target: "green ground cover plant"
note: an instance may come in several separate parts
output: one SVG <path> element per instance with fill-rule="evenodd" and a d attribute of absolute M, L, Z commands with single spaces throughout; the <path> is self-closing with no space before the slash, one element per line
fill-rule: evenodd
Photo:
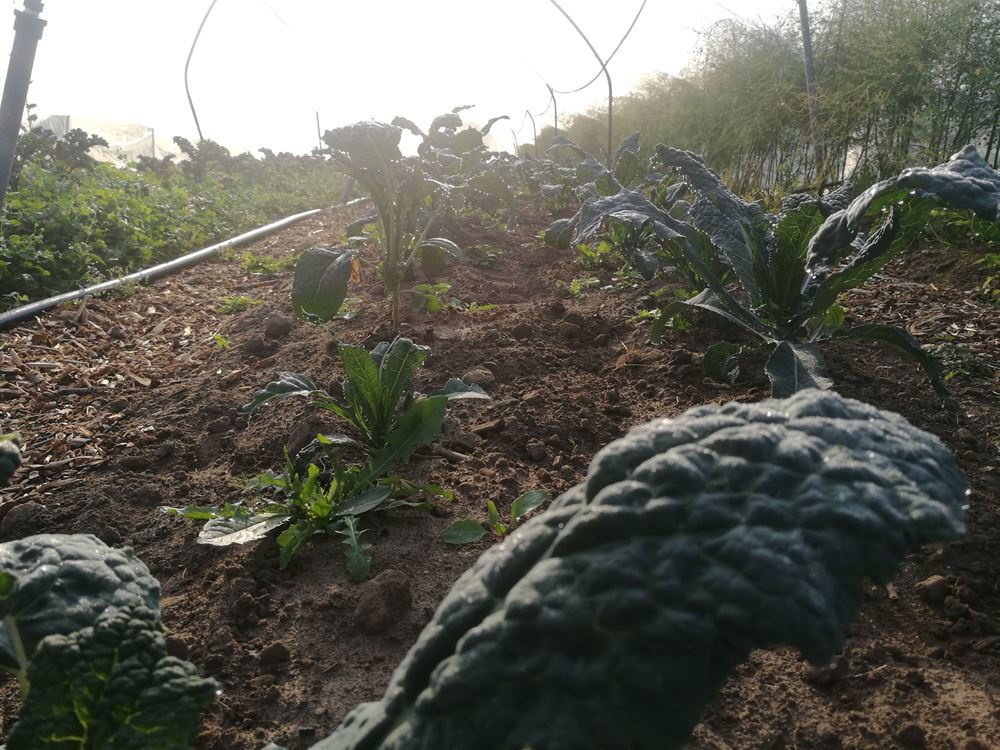
<path fill-rule="evenodd" d="M 0 221 L 0 296 L 8 307 L 153 265 L 296 212 L 337 203 L 344 180 L 323 158 L 269 154 L 258 160 L 248 154 L 233 156 L 223 148 L 208 141 L 197 147 L 187 143 L 188 161 L 175 163 L 170 159 L 141 161 L 136 167 L 121 168 L 95 161 L 85 153 L 92 141 L 83 136 L 61 141 L 46 132 L 33 131 L 19 141 L 19 159 Z"/>

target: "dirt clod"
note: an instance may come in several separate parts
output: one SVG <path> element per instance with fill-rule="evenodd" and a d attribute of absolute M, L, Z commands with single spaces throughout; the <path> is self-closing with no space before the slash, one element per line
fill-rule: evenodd
<path fill-rule="evenodd" d="M 119 468 L 125 471 L 136 472 L 144 472 L 152 469 L 152 462 L 148 457 L 137 455 L 125 455 L 118 462 Z"/>
<path fill-rule="evenodd" d="M 175 635 L 168 635 L 165 639 L 165 644 L 167 655 L 182 659 L 189 659 L 189 650 L 187 642 L 182 638 Z"/>
<path fill-rule="evenodd" d="M 268 317 L 265 323 L 265 336 L 269 338 L 281 338 L 289 334 L 294 326 L 294 321 L 287 317 L 275 314 Z"/>
<path fill-rule="evenodd" d="M 272 350 L 273 344 L 266 339 L 261 335 L 254 335 L 244 342 L 241 348 L 247 354 L 258 357 L 268 355 Z"/>
<path fill-rule="evenodd" d="M 46 508 L 42 505 L 32 501 L 13 506 L 6 514 L 0 524 L 0 535 L 10 539 L 28 536 L 38 532 L 46 514 Z"/>
<path fill-rule="evenodd" d="M 543 461 L 547 455 L 547 451 L 544 443 L 536 439 L 532 439 L 525 445 L 525 452 L 530 459 L 537 462 Z"/>
<path fill-rule="evenodd" d="M 272 668 L 287 662 L 291 659 L 291 653 L 289 648 L 283 641 L 276 641 L 263 648 L 257 657 L 262 667 Z"/>
<path fill-rule="evenodd" d="M 372 634 L 384 632 L 400 621 L 413 604 L 409 578 L 400 570 L 388 569 L 362 585 L 358 602 L 352 616 L 352 621 L 355 628 L 364 633 Z"/>
<path fill-rule="evenodd" d="M 915 587 L 916 592 L 922 601 L 930 605 L 941 606 L 950 592 L 951 586 L 947 578 L 940 575 L 933 575 L 917 583 Z"/>
<path fill-rule="evenodd" d="M 462 374 L 461 378 L 465 383 L 479 386 L 485 389 L 493 386 L 496 382 L 496 377 L 493 372 L 484 367 L 476 367 L 468 370 Z"/>
<path fill-rule="evenodd" d="M 533 334 L 533 330 L 532 326 L 526 323 L 520 323 L 511 328 L 511 335 L 516 339 L 523 340 L 530 339 Z"/>
<path fill-rule="evenodd" d="M 925 730 L 919 724 L 911 723 L 902 727 L 897 733 L 896 738 L 904 747 L 918 750 L 927 747 L 927 739 Z"/>

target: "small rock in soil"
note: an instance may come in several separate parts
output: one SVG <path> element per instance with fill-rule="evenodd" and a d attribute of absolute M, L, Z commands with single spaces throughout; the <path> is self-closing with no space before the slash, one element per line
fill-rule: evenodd
<path fill-rule="evenodd" d="M 545 445 L 540 441 L 536 439 L 531 439 L 527 444 L 525 449 L 528 456 L 531 460 L 538 462 L 544 460 L 547 453 Z"/>
<path fill-rule="evenodd" d="M 579 313 L 575 312 L 571 312 L 566 314 L 564 318 L 565 322 L 569 323 L 581 328 L 585 325 L 585 318 Z"/>
<path fill-rule="evenodd" d="M 950 583 L 946 577 L 939 575 L 933 575 L 916 584 L 915 589 L 917 594 L 921 600 L 930 605 L 942 605 L 950 592 Z"/>
<path fill-rule="evenodd" d="M 610 337 L 607 333 L 602 333 L 595 337 L 594 343 L 598 346 L 603 347 L 607 346 L 610 342 Z"/>
<path fill-rule="evenodd" d="M 108 331 L 108 335 L 111 339 L 120 341 L 126 339 L 126 334 L 121 328 L 117 327 L 113 327 Z"/>
<path fill-rule="evenodd" d="M 13 538 L 19 538 L 37 533 L 40 527 L 43 518 L 46 514 L 46 508 L 42 505 L 32 501 L 15 506 L 9 510 L 0 523 L 0 534 Z"/>
<path fill-rule="evenodd" d="M 273 685 L 277 682 L 277 677 L 272 674 L 264 674 L 252 678 L 248 681 L 250 685 L 256 688 L 265 687 Z"/>
<path fill-rule="evenodd" d="M 484 333 L 484 337 L 486 341 L 493 343 L 497 343 L 503 338 L 501 333 L 498 329 L 493 328 L 487 329 Z"/>
<path fill-rule="evenodd" d="M 265 335 L 270 338 L 280 338 L 285 336 L 290 333 L 294 325 L 294 321 L 286 317 L 279 315 L 271 315 L 265 322 Z"/>
<path fill-rule="evenodd" d="M 904 726 L 897 732 L 896 739 L 905 747 L 919 749 L 926 747 L 926 735 L 925 730 L 918 724 L 912 723 Z"/>
<path fill-rule="evenodd" d="M 531 338 L 533 331 L 532 327 L 526 323 L 520 323 L 511 328 L 511 334 L 515 339 L 523 340 Z"/>
<path fill-rule="evenodd" d="M 560 316 L 564 314 L 566 310 L 564 305 L 561 301 L 557 300 L 551 304 L 549 308 L 550 312 L 556 315 Z"/>
<path fill-rule="evenodd" d="M 990 750 L 990 748 L 983 742 L 975 738 L 968 738 L 961 743 L 958 750 Z"/>
<path fill-rule="evenodd" d="M 291 657 L 291 653 L 289 648 L 284 642 L 276 641 L 263 648 L 258 657 L 260 664 L 264 667 L 273 668 L 289 661 Z"/>
<path fill-rule="evenodd" d="M 147 471 L 153 466 L 151 461 L 148 457 L 133 455 L 128 455 L 119 459 L 118 465 L 120 469 L 127 471 L 133 471 L 140 472 Z"/>
<path fill-rule="evenodd" d="M 575 477 L 576 471 L 571 465 L 567 464 L 563 464 L 559 469 L 561 476 L 566 479 L 572 479 Z"/>
<path fill-rule="evenodd" d="M 412 597 L 409 578 L 399 570 L 389 569 L 362 585 L 358 603 L 352 616 L 353 625 L 359 631 L 371 634 L 384 632 L 397 623 L 412 606 Z"/>
<path fill-rule="evenodd" d="M 496 377 L 490 370 L 484 367 L 475 367 L 462 374 L 461 379 L 466 383 L 480 386 L 486 388 L 493 386 L 496 382 Z"/>
<path fill-rule="evenodd" d="M 138 486 L 133 492 L 132 498 L 136 504 L 146 507 L 156 507 L 164 504 L 163 493 L 158 485 L 148 484 Z"/>

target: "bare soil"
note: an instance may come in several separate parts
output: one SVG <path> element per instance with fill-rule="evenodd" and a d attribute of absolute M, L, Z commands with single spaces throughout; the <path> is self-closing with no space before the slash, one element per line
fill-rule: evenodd
<path fill-rule="evenodd" d="M 435 482 L 456 491 L 454 502 L 436 501 L 431 511 L 396 510 L 369 517 L 367 538 L 374 543 L 373 578 L 359 585 L 347 576 L 340 540 L 316 537 L 280 572 L 274 543 L 223 549 L 196 544 L 199 523 L 163 515 L 159 505 L 216 504 L 240 498 L 242 479 L 281 464 L 283 446 L 300 447 L 318 431 L 338 429 L 334 417 L 293 399 L 265 407 L 249 423 L 237 413 L 253 392 L 282 371 L 304 372 L 331 389 L 341 378 L 333 335 L 289 315 L 290 271 L 267 277 L 246 273 L 235 260 L 215 260 L 124 296 L 90 300 L 5 332 L 0 357 L 0 415 L 4 429 L 24 434 L 26 466 L 0 495 L 0 539 L 42 532 L 94 533 L 110 544 L 132 546 L 163 584 L 163 619 L 172 632 L 169 648 L 224 684 L 224 693 L 206 716 L 198 749 L 258 749 L 269 741 L 303 749 L 331 731 L 354 704 L 380 697 L 390 675 L 453 582 L 490 541 L 457 548 L 440 541 L 441 531 L 458 518 L 484 518 L 490 498 L 505 512 L 518 493 L 538 487 L 556 494 L 582 480 L 593 453 L 637 424 L 708 402 L 766 398 L 762 350 L 749 350 L 734 386 L 711 382 L 701 371 L 702 352 L 721 337 L 752 343 L 705 320 L 653 347 L 645 327 L 628 322 L 645 304 L 646 287 L 605 288 L 572 298 L 561 284 L 592 273 L 575 265 L 572 254 L 541 245 L 536 233 L 552 218 L 526 206 L 520 228 L 509 234 L 484 218 L 464 221 L 457 241 L 500 250 L 496 268 L 453 263 L 443 278 L 453 287 L 445 297 L 499 307 L 484 312 L 408 313 L 404 333 L 434 351 L 419 375 L 418 387 L 436 387 L 453 375 L 478 380 L 493 401 L 455 403 L 437 449 L 420 452 L 401 472 L 410 479 Z M 1000 310 L 975 296 L 974 251 L 916 251 L 846 300 L 851 317 L 902 325 L 945 355 L 956 405 L 942 406 L 915 365 L 883 347 L 833 342 L 824 348 L 840 393 L 892 410 L 942 438 L 957 455 L 970 481 L 968 533 L 961 541 L 913 554 L 891 587 L 871 587 L 842 653 L 827 667 L 812 668 L 791 651 L 756 652 L 709 708 L 690 745 L 701 750 L 895 748 L 1000 749 Z M 369 269 L 356 289 L 358 314 L 330 326 L 338 340 L 371 346 L 389 336 L 388 307 L 376 275 Z M 328 211 L 247 248 L 255 253 L 286 258 L 313 244 L 336 245 L 354 211 Z M 16 684 L 0 685 L 0 719 L 9 727 L 19 710 Z M 247 294 L 256 304 L 234 314 L 220 313 L 221 297 Z"/>

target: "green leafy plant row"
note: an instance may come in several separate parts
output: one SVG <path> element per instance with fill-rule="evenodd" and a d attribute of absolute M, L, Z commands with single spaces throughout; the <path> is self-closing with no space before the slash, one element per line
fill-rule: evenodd
<path fill-rule="evenodd" d="M 246 154 L 236 156 L 208 141 L 196 146 L 181 140 L 187 161 L 141 159 L 136 168 L 120 168 L 93 160 L 85 153 L 92 141 L 82 138 L 61 141 L 43 131 L 35 131 L 21 138 L 18 161 L 0 223 L 0 296 L 7 307 L 95 282 L 103 278 L 147 267 L 296 212 L 338 202 L 344 179 L 325 159 L 266 152 L 262 160 Z"/>

